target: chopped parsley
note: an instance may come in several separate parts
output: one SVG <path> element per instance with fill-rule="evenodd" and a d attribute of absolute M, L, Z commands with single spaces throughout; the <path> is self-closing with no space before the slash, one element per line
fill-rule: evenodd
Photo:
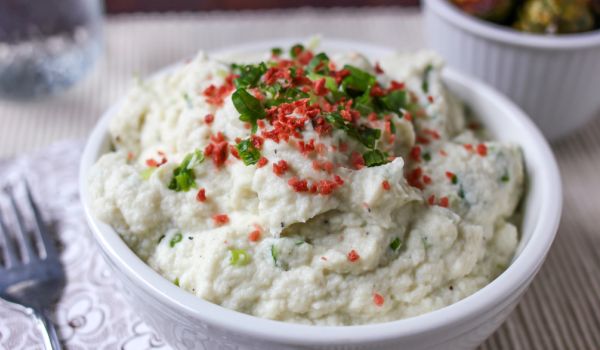
<path fill-rule="evenodd" d="M 382 165 L 387 163 L 388 162 L 386 154 L 379 150 L 375 149 L 376 150 L 371 150 L 364 153 L 363 156 L 364 162 L 367 167 L 372 167 Z"/>
<path fill-rule="evenodd" d="M 169 242 L 169 246 L 172 248 L 178 243 L 182 241 L 182 234 L 179 232 L 173 236 Z"/>
<path fill-rule="evenodd" d="M 342 82 L 342 88 L 346 94 L 355 97 L 361 95 L 368 90 L 376 83 L 376 77 L 356 67 L 349 65 L 345 65 L 343 68 L 351 73 L 345 77 Z"/>
<path fill-rule="evenodd" d="M 197 150 L 185 156 L 182 162 L 173 172 L 173 177 L 171 181 L 168 186 L 169 189 L 179 192 L 184 190 L 184 192 L 188 191 L 193 187 L 195 187 L 195 176 L 193 168 L 198 165 L 204 161 L 204 155 L 201 150 Z"/>
<path fill-rule="evenodd" d="M 425 161 L 429 162 L 431 159 L 431 154 L 428 152 L 424 152 L 426 153 L 423 153 L 422 157 Z"/>
<path fill-rule="evenodd" d="M 234 81 L 235 86 L 239 89 L 242 88 L 247 88 L 256 87 L 258 84 L 262 75 L 267 71 L 266 63 L 262 62 L 258 64 L 241 65 L 233 64 L 232 69 L 233 73 L 238 76 Z"/>
<path fill-rule="evenodd" d="M 280 56 L 283 52 L 283 50 L 279 47 L 275 47 L 271 49 L 271 54 L 274 56 Z"/>
<path fill-rule="evenodd" d="M 328 68 L 329 61 L 329 57 L 324 53 L 320 53 L 318 54 L 312 58 L 307 67 L 307 68 L 309 72 L 313 72 L 321 74 L 329 74 L 329 66 Z"/>
<path fill-rule="evenodd" d="M 385 96 L 380 98 L 380 100 L 383 105 L 387 110 L 398 113 L 401 109 L 406 107 L 408 103 L 408 96 L 406 91 L 402 90 L 395 90 Z"/>
<path fill-rule="evenodd" d="M 238 88 L 232 95 L 232 101 L 236 109 L 240 114 L 239 118 L 241 121 L 248 122 L 252 125 L 252 133 L 256 132 L 257 128 L 257 120 L 265 118 L 266 113 L 260 101 L 255 97 L 242 88 Z"/>
<path fill-rule="evenodd" d="M 240 159 L 244 162 L 245 165 L 252 165 L 257 163 L 261 156 L 260 151 L 256 149 L 250 139 L 246 139 L 239 142 L 236 146 Z"/>
<path fill-rule="evenodd" d="M 180 286 L 180 282 L 179 277 L 176 277 L 173 283 L 177 286 L 179 287 Z"/>
<path fill-rule="evenodd" d="M 251 258 L 250 254 L 243 249 L 231 249 L 229 250 L 230 254 L 230 265 L 235 266 L 244 266 L 251 262 Z"/>
<path fill-rule="evenodd" d="M 352 122 L 346 120 L 337 112 L 333 112 L 325 115 L 325 119 L 333 126 L 338 129 L 344 130 L 349 136 L 355 139 L 360 142 L 366 147 L 372 149 L 375 147 L 376 141 L 380 138 L 381 134 L 381 130 L 377 129 L 370 128 L 363 125 L 359 126 L 355 126 Z"/>
<path fill-rule="evenodd" d="M 304 51 L 304 46 L 301 44 L 296 44 L 292 46 L 290 50 L 290 57 L 295 58 L 301 53 Z"/>
<path fill-rule="evenodd" d="M 500 179 L 502 183 L 503 181 L 504 183 L 509 182 L 510 178 L 510 177 L 508 173 L 507 171 Z"/>

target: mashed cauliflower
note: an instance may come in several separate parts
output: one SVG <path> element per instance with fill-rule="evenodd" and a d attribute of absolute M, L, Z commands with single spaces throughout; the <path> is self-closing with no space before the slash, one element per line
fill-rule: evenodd
<path fill-rule="evenodd" d="M 155 270 L 185 290 L 213 303 L 260 317 L 305 324 L 350 325 L 389 321 L 417 315 L 449 305 L 479 290 L 501 273 L 511 260 L 518 241 L 517 228 L 510 222 L 523 191 L 523 160 L 518 146 L 486 139 L 484 131 L 467 116 L 464 107 L 445 90 L 440 78 L 441 59 L 430 53 L 398 54 L 374 64 L 358 54 L 327 55 L 296 46 L 286 53 L 277 49 L 264 55 L 264 64 L 233 64 L 213 59 L 201 52 L 191 61 L 131 88 L 109 126 L 115 150 L 103 155 L 93 167 L 90 183 L 93 210 L 98 218 L 112 225 L 132 249 Z"/>

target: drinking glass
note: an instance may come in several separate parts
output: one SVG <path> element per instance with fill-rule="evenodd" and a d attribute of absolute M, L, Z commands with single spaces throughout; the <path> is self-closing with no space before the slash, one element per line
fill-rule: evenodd
<path fill-rule="evenodd" d="M 0 97 L 11 99 L 26 99 L 53 94 L 69 87 L 82 78 L 100 54 L 102 45 L 102 5 L 100 0 L 0 0 Z"/>

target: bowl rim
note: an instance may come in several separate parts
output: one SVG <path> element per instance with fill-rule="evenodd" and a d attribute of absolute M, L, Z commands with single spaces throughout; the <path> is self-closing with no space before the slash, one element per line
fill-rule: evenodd
<path fill-rule="evenodd" d="M 132 281 L 156 298 L 177 310 L 194 316 L 207 324 L 233 333 L 280 343 L 311 345 L 375 342 L 413 336 L 456 325 L 473 319 L 482 312 L 506 303 L 510 296 L 523 290 L 540 268 L 556 234 L 562 208 L 562 189 L 558 167 L 548 144 L 533 122 L 515 105 L 502 95 L 486 85 L 446 67 L 443 77 L 489 95 L 498 108 L 505 109 L 515 127 L 526 128 L 530 133 L 530 143 L 535 143 L 538 155 L 545 161 L 544 177 L 539 179 L 542 186 L 542 193 L 559 200 L 542 200 L 540 213 L 529 241 L 507 269 L 499 276 L 477 292 L 455 303 L 437 310 L 413 317 L 384 323 L 350 326 L 323 326 L 305 325 L 265 319 L 231 310 L 204 300 L 181 289 L 160 275 L 145 263 L 127 246 L 114 229 L 94 217 L 89 206 L 88 178 L 91 167 L 96 161 L 106 140 L 109 121 L 118 107 L 119 101 L 106 111 L 94 128 L 88 139 L 80 163 L 79 185 L 80 195 L 88 225 L 106 258 Z M 388 48 L 356 41 L 327 39 L 321 45 L 324 50 L 340 48 L 375 53 L 379 57 L 395 52 Z M 268 49 L 275 46 L 286 46 L 303 40 L 279 39 L 238 45 L 230 49 L 210 52 L 217 55 L 249 50 Z"/>
<path fill-rule="evenodd" d="M 425 14 L 430 10 L 452 24 L 475 35 L 499 42 L 509 45 L 514 45 L 540 49 L 565 51 L 575 49 L 584 48 L 591 48 L 600 46 L 600 29 L 596 29 L 586 32 L 570 34 L 563 34 L 555 36 L 520 32 L 509 27 L 489 22 L 467 14 L 454 6 L 447 0 L 424 0 L 425 4 Z"/>

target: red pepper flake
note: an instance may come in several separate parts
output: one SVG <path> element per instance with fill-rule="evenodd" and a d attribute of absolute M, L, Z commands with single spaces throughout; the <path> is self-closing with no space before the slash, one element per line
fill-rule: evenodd
<path fill-rule="evenodd" d="M 249 233 L 248 237 L 249 241 L 254 242 L 258 242 L 256 241 L 260 240 L 261 234 L 260 230 L 257 229 Z"/>
<path fill-rule="evenodd" d="M 485 157 L 487 154 L 487 146 L 484 144 L 478 144 L 477 147 L 477 152 L 480 156 Z"/>
<path fill-rule="evenodd" d="M 322 256 L 320 259 L 324 261 L 327 261 L 328 259 L 326 257 Z"/>
<path fill-rule="evenodd" d="M 317 189 L 320 195 L 328 195 L 332 193 L 337 187 L 338 186 L 336 182 L 335 181 L 325 180 L 320 180 L 318 184 Z"/>
<path fill-rule="evenodd" d="M 227 141 L 223 141 L 212 145 L 214 145 L 213 149 L 211 152 L 211 157 L 216 167 L 219 167 L 223 165 L 227 159 L 229 153 L 228 151 L 229 149 Z M 206 154 L 206 149 L 205 152 Z"/>
<path fill-rule="evenodd" d="M 391 189 L 391 187 L 390 183 L 386 180 L 385 179 L 382 183 L 382 188 L 387 191 Z"/>
<path fill-rule="evenodd" d="M 276 175 L 280 176 L 284 174 L 288 169 L 288 165 L 286 161 L 284 160 L 280 160 L 279 162 L 275 163 L 273 163 L 273 171 Z"/>
<path fill-rule="evenodd" d="M 382 88 L 377 82 L 374 86 L 373 85 L 370 92 L 370 96 L 376 97 L 380 97 L 385 96 L 385 92 Z"/>
<path fill-rule="evenodd" d="M 413 146 L 410 152 L 410 158 L 417 162 L 421 161 L 421 148 L 418 146 Z"/>
<path fill-rule="evenodd" d="M 380 62 L 376 62 L 374 68 L 376 74 L 383 74 L 384 72 L 379 63 Z"/>
<path fill-rule="evenodd" d="M 350 262 L 354 262 L 358 260 L 360 257 L 360 255 L 353 249 L 347 254 L 347 258 Z"/>
<path fill-rule="evenodd" d="M 196 196 L 197 201 L 200 202 L 205 202 L 207 198 L 206 196 L 206 192 L 204 188 L 200 188 Z"/>
<path fill-rule="evenodd" d="M 340 144 L 339 142 L 339 148 L 340 152 L 345 152 L 347 151 L 349 146 L 347 145 L 349 144 L 345 143 L 341 142 Z"/>
<path fill-rule="evenodd" d="M 378 120 L 377 114 L 374 112 L 370 112 L 372 113 L 369 113 L 368 117 L 367 117 L 370 122 L 374 122 Z"/>
<path fill-rule="evenodd" d="M 473 145 L 471 144 L 464 144 L 463 147 L 468 151 L 473 151 Z"/>
<path fill-rule="evenodd" d="M 393 80 L 392 80 L 390 84 L 389 90 L 390 92 L 396 90 L 401 90 L 405 88 L 405 84 L 404 83 Z"/>
<path fill-rule="evenodd" d="M 405 112 L 404 114 L 404 118 L 408 121 L 409 121 L 409 122 L 413 120 L 412 114 L 409 112 Z"/>
<path fill-rule="evenodd" d="M 447 171 L 446 170 L 445 174 L 448 179 L 454 182 L 456 178 L 456 176 L 453 172 Z"/>
<path fill-rule="evenodd" d="M 257 164 L 257 168 L 261 168 L 265 166 L 268 162 L 268 159 L 264 157 L 262 157 L 258 160 Z"/>
<path fill-rule="evenodd" d="M 217 87 L 212 84 L 205 89 L 202 94 L 203 94 L 207 103 L 217 106 L 221 106 L 223 103 L 226 96 L 234 89 L 233 80 L 233 76 L 231 75 L 226 78 L 224 85 Z"/>
<path fill-rule="evenodd" d="M 128 152 L 127 155 L 127 160 L 130 161 L 134 158 L 134 153 L 132 152 Z"/>
<path fill-rule="evenodd" d="M 207 124 L 211 124 L 214 120 L 214 115 L 212 114 L 207 114 L 204 118 L 205 123 Z"/>
<path fill-rule="evenodd" d="M 152 159 L 147 159 L 146 161 L 146 165 L 149 167 L 158 167 L 158 162 L 156 160 Z"/>
<path fill-rule="evenodd" d="M 448 155 L 446 151 L 442 149 L 440 149 L 439 152 L 440 155 L 446 157 Z"/>
<path fill-rule="evenodd" d="M 358 170 L 362 169 L 365 165 L 364 160 L 361 154 L 355 151 L 356 152 L 352 152 L 350 159 L 351 163 L 354 168 L 354 169 Z"/>
<path fill-rule="evenodd" d="M 421 183 L 422 169 L 418 167 L 409 172 L 406 177 L 409 184 L 410 185 L 417 188 L 422 189 L 424 188 L 423 184 Z"/>
<path fill-rule="evenodd" d="M 223 225 L 229 222 L 229 218 L 227 214 L 214 214 L 212 218 L 215 224 L 218 225 Z"/>
<path fill-rule="evenodd" d="M 240 157 L 237 149 L 234 145 L 230 145 L 229 150 L 229 151 L 235 158 L 240 159 Z"/>
<path fill-rule="evenodd" d="M 434 196 L 433 194 L 429 196 L 427 200 L 429 205 L 434 205 L 435 203 L 435 194 Z"/>
<path fill-rule="evenodd" d="M 428 185 L 432 183 L 432 179 L 428 176 L 427 175 L 423 175 L 422 179 L 423 179 L 424 184 Z"/>
<path fill-rule="evenodd" d="M 429 129 L 424 129 L 423 132 L 424 133 L 428 135 L 437 140 L 441 139 L 440 138 L 440 134 L 435 130 Z"/>
<path fill-rule="evenodd" d="M 434 97 L 430 95 L 428 95 L 428 97 L 427 97 L 429 102 L 432 103 L 434 102 Z"/>
<path fill-rule="evenodd" d="M 416 142 L 422 144 L 429 144 L 430 142 L 431 141 L 427 138 L 419 135 L 419 136 L 416 137 Z"/>
<path fill-rule="evenodd" d="M 307 180 L 301 180 L 295 177 L 292 177 L 289 181 L 288 179 L 288 184 L 293 188 L 295 192 L 309 192 Z"/>
<path fill-rule="evenodd" d="M 336 175 L 334 176 L 334 180 L 339 186 L 340 184 L 340 186 L 344 184 L 344 180 L 338 175 Z"/>
<path fill-rule="evenodd" d="M 327 94 L 328 93 L 328 89 L 325 86 L 326 81 L 325 78 L 323 78 L 316 80 L 314 83 L 314 90 L 316 95 L 319 96 L 323 96 Z"/>
<path fill-rule="evenodd" d="M 373 301 L 375 305 L 379 307 L 383 305 L 384 303 L 384 297 L 381 295 L 377 293 L 374 293 L 373 296 Z"/>
<path fill-rule="evenodd" d="M 440 197 L 439 205 L 442 207 L 447 208 L 449 205 L 449 201 L 448 197 L 442 197 L 441 199 Z"/>

